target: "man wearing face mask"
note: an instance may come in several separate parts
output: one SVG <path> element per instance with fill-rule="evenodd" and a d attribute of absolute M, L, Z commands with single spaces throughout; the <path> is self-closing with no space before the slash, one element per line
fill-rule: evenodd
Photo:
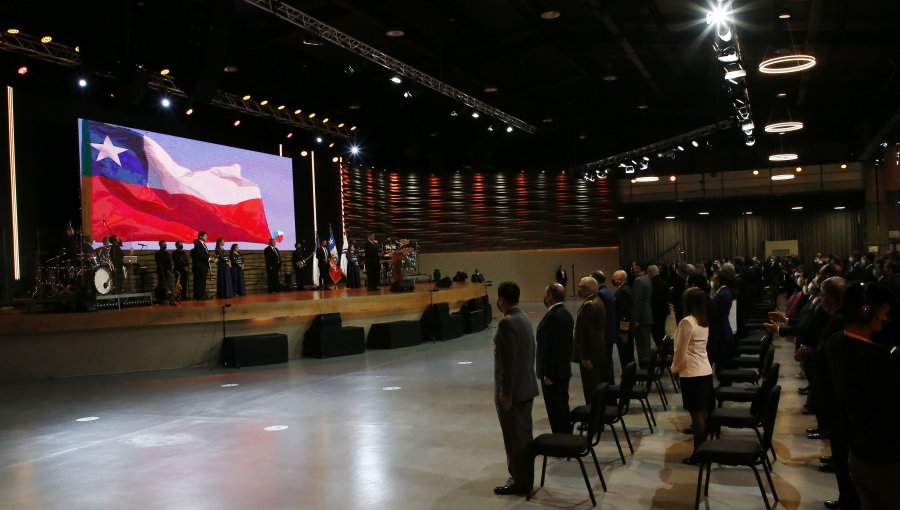
<path fill-rule="evenodd" d="M 570 362 L 572 355 L 574 318 L 564 305 L 565 289 L 561 284 L 556 283 L 546 287 L 543 301 L 548 310 L 538 325 L 536 335 L 537 343 L 536 366 L 536 375 L 541 384 L 541 388 L 552 432 L 558 434 L 572 434 L 572 425 L 569 419 L 568 387 L 571 376 Z"/>
<path fill-rule="evenodd" d="M 529 446 L 533 439 L 532 407 L 534 399 L 538 394 L 535 370 L 535 341 L 530 320 L 526 314 L 520 310 L 518 305 L 520 294 L 519 286 L 513 282 L 502 282 L 498 288 L 497 307 L 504 316 L 500 321 L 494 339 L 495 406 L 502 432 L 510 477 L 505 484 L 494 488 L 494 493 L 500 495 L 527 494 L 533 486 L 533 460 L 529 453 Z"/>

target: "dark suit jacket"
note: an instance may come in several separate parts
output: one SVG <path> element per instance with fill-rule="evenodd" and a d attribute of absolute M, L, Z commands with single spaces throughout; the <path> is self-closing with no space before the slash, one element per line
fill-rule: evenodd
<path fill-rule="evenodd" d="M 615 295 L 616 311 L 618 323 L 618 332 L 624 334 L 629 333 L 632 320 L 633 299 L 631 290 L 627 285 L 623 285 L 616 290 Z"/>
<path fill-rule="evenodd" d="M 266 265 L 267 271 L 278 271 L 281 267 L 281 263 L 280 254 L 277 249 L 270 246 L 267 246 L 264 250 L 264 254 Z"/>
<path fill-rule="evenodd" d="M 329 267 L 330 254 L 327 248 L 320 247 L 317 248 L 316 255 L 318 265 L 320 269 L 320 273 L 323 271 L 327 271 Z"/>
<path fill-rule="evenodd" d="M 536 369 L 536 376 L 539 380 L 546 376 L 553 382 L 570 379 L 571 375 L 571 362 L 572 356 L 574 320 L 570 313 L 561 302 L 549 309 L 538 325 L 536 334 L 537 342 Z"/>
<path fill-rule="evenodd" d="M 161 280 L 167 277 L 166 275 L 172 271 L 173 263 L 172 258 L 166 250 L 160 248 L 154 255 L 155 260 L 157 267 L 157 275 Z M 166 283 L 162 281 L 159 283 Z"/>
<path fill-rule="evenodd" d="M 598 290 L 598 295 L 603 303 L 606 313 L 606 320 L 605 341 L 609 350 L 618 339 L 618 309 L 616 305 L 616 298 L 612 291 L 604 285 Z"/>
<path fill-rule="evenodd" d="M 191 257 L 195 270 L 203 268 L 207 270 L 209 269 L 209 251 L 205 244 L 198 239 L 194 240 L 194 247 L 191 252 Z"/>
<path fill-rule="evenodd" d="M 372 264 L 379 264 L 379 250 L 378 245 L 367 240 L 364 247 L 365 253 L 365 264 L 368 266 Z"/>
<path fill-rule="evenodd" d="M 172 259 L 174 264 L 174 268 L 179 271 L 186 271 L 189 265 L 187 255 L 183 249 L 181 250 L 176 249 L 172 254 Z"/>
<path fill-rule="evenodd" d="M 670 292 L 668 283 L 662 275 L 657 275 L 650 279 L 652 287 L 651 304 L 652 313 L 654 320 L 654 324 L 660 324 L 664 322 L 668 314 L 668 309 L 670 298 Z"/>
<path fill-rule="evenodd" d="M 577 363 L 583 360 L 590 360 L 595 367 L 606 367 L 607 355 L 605 340 L 606 318 L 606 311 L 602 301 L 598 295 L 594 295 L 582 304 L 576 316 L 574 333 L 573 354 L 572 361 Z"/>
<path fill-rule="evenodd" d="M 535 372 L 535 342 L 530 321 L 525 313 L 515 307 L 499 322 L 497 331 L 493 339 L 494 345 L 495 399 L 501 395 L 510 396 L 514 403 L 525 402 L 534 398 L 539 394 Z"/>
<path fill-rule="evenodd" d="M 648 276 L 644 274 L 634 280 L 632 287 L 633 299 L 633 304 L 632 321 L 640 324 L 640 326 L 649 326 L 653 325 L 653 317 L 651 305 L 652 285 Z"/>

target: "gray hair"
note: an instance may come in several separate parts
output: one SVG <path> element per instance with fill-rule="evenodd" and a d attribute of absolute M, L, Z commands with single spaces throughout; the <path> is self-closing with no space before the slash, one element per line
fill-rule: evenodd
<path fill-rule="evenodd" d="M 597 292 L 599 289 L 599 285 L 597 281 L 592 277 L 588 276 L 581 279 L 578 287 L 583 287 L 590 291 L 592 294 Z"/>
<path fill-rule="evenodd" d="M 656 265 L 649 265 L 647 268 L 647 272 L 648 276 L 652 277 L 658 275 L 660 272 L 659 267 Z"/>

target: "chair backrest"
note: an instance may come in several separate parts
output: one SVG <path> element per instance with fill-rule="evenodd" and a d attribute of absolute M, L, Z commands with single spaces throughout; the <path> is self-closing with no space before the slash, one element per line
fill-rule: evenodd
<path fill-rule="evenodd" d="M 759 362 L 758 369 L 760 374 L 764 374 L 766 369 L 767 368 L 765 364 L 770 352 L 774 355 L 774 351 L 771 338 L 768 334 L 761 339 L 761 348 L 759 356 Z"/>
<path fill-rule="evenodd" d="M 770 448 L 774 431 L 774 427 L 782 389 L 780 385 L 775 385 L 770 391 L 766 400 L 765 408 L 762 423 L 763 431 L 762 442 L 761 444 L 764 450 Z"/>
<path fill-rule="evenodd" d="M 588 425 L 588 435 L 587 439 L 591 445 L 595 445 L 599 442 L 600 434 L 603 430 L 607 395 L 609 387 L 609 383 L 602 383 L 596 387 L 591 396 L 590 407 L 590 415 Z"/>
<path fill-rule="evenodd" d="M 780 363 L 773 363 L 768 369 L 765 373 L 765 377 L 762 384 L 769 386 L 769 389 L 776 384 L 779 377 L 780 371 Z"/>
<path fill-rule="evenodd" d="M 647 376 L 645 381 L 643 381 L 648 392 L 649 393 L 652 389 L 652 382 L 661 375 L 656 372 L 662 372 L 659 368 L 660 363 L 659 350 L 654 346 L 652 346 L 646 366 L 646 372 Z"/>
<path fill-rule="evenodd" d="M 620 389 L 618 399 L 618 412 L 619 416 L 623 416 L 630 400 L 630 395 L 634 386 L 636 371 L 636 362 L 630 362 L 623 368 L 620 380 Z"/>
<path fill-rule="evenodd" d="M 774 361 L 774 349 L 770 346 L 768 350 L 761 357 L 762 361 L 759 370 L 760 375 L 766 374 L 772 365 Z"/>

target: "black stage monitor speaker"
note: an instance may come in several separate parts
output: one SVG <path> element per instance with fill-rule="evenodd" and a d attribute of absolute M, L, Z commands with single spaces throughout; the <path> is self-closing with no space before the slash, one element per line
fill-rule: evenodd
<path fill-rule="evenodd" d="M 279 363 L 286 363 L 288 359 L 288 350 L 287 335 L 275 333 L 263 334 L 229 337 L 225 338 L 223 344 L 223 362 L 224 366 L 238 367 Z"/>
<path fill-rule="evenodd" d="M 415 290 L 415 281 L 412 279 L 403 279 L 393 283 L 390 288 L 391 292 L 411 292 Z"/>
<path fill-rule="evenodd" d="M 437 288 L 451 288 L 452 286 L 452 281 L 450 277 L 444 277 L 437 282 L 436 285 Z"/>

